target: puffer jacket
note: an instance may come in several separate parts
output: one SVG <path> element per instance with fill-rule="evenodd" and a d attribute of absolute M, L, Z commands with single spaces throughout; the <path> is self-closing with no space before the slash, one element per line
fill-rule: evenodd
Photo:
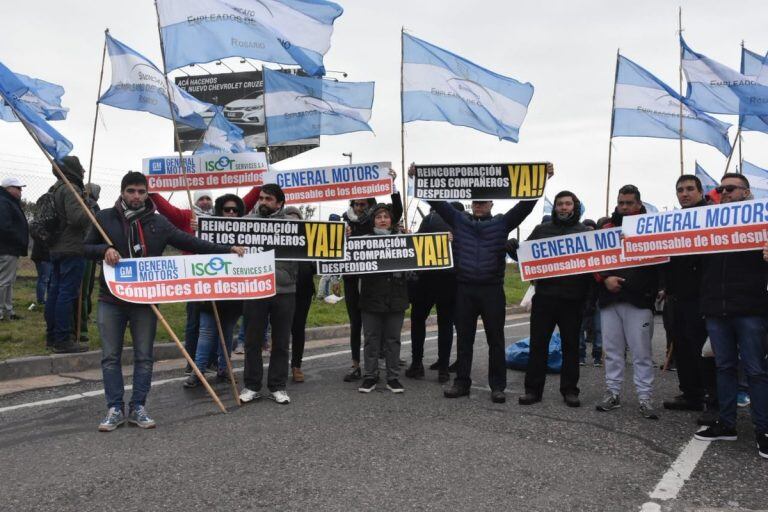
<path fill-rule="evenodd" d="M 60 178 L 53 186 L 54 202 L 57 214 L 60 218 L 61 234 L 49 248 L 51 258 L 58 258 L 84 255 L 84 240 L 90 225 L 90 218 L 70 189 Z M 60 162 L 59 167 L 74 187 L 81 198 L 85 199 L 84 192 L 83 175 L 84 171 L 77 157 L 67 156 Z"/>
<path fill-rule="evenodd" d="M 452 229 L 454 238 L 453 245 L 454 264 L 456 268 L 457 282 L 462 283 L 482 285 L 503 283 L 505 268 L 505 246 L 509 232 L 519 226 L 534 208 L 536 200 L 522 201 L 503 215 L 490 216 L 479 218 L 457 210 L 447 202 L 435 201 L 427 201 L 430 205 Z"/>
<path fill-rule="evenodd" d="M 0 255 L 21 256 L 26 256 L 28 251 L 29 237 L 28 221 L 22 209 L 20 200 L 13 196 L 4 188 L 0 186 Z"/>
<path fill-rule="evenodd" d="M 294 261 L 276 261 L 275 265 L 276 287 L 277 285 L 276 293 L 281 294 L 296 293 L 296 284 L 298 273 L 298 263 Z M 266 219 L 285 219 L 286 217 L 283 207 L 267 216 L 263 216 L 259 212 L 257 207 L 251 215 L 245 216 Z"/>
<path fill-rule="evenodd" d="M 736 252 L 701 255 L 702 277 L 700 284 L 700 311 L 705 316 L 760 316 L 765 317 L 768 313 L 768 264 L 763 260 L 762 251 Z"/>
<path fill-rule="evenodd" d="M 405 312 L 409 305 L 407 273 L 402 272 L 380 272 L 360 275 L 360 293 L 359 306 L 362 311 L 373 313 L 386 313 Z M 398 232 L 396 227 L 390 231 L 393 235 Z M 373 235 L 373 227 L 367 234 Z"/>

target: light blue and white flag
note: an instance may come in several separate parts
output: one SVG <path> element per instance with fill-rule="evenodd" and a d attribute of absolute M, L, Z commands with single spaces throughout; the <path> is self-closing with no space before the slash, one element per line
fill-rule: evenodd
<path fill-rule="evenodd" d="M 245 144 L 243 130 L 227 120 L 224 115 L 222 108 L 217 108 L 216 113 L 209 123 L 199 146 L 194 152 L 194 154 L 227 152 L 236 153 L 251 151 Z"/>
<path fill-rule="evenodd" d="M 227 57 L 246 57 L 268 62 L 299 66 L 311 76 L 324 76 L 323 55 L 329 50 L 334 21 L 344 12 L 338 4 L 324 0 L 157 0 L 157 4 L 166 61 L 169 70 L 195 63 L 205 63 Z"/>
<path fill-rule="evenodd" d="M 270 144 L 316 137 L 323 135 L 331 135 L 361 131 L 373 131 L 369 125 L 374 94 L 374 82 L 351 83 L 296 76 L 264 68 L 265 114 L 268 138 Z"/>
<path fill-rule="evenodd" d="M 70 153 L 73 148 L 73 144 L 47 123 L 24 99 L 30 90 L 12 71 L 0 63 L 0 97 L 16 114 L 20 121 L 22 121 L 32 130 L 39 141 L 52 158 L 59 160 Z"/>
<path fill-rule="evenodd" d="M 122 109 L 148 112 L 171 120 L 165 76 L 152 62 L 137 52 L 107 34 L 106 39 L 111 64 L 112 80 L 110 88 L 99 99 L 100 103 Z M 175 118 L 177 122 L 199 129 L 206 129 L 206 121 L 201 114 L 208 111 L 213 112 L 212 105 L 198 100 L 171 82 L 170 86 Z"/>
<path fill-rule="evenodd" d="M 751 78 L 757 79 L 766 67 L 766 56 L 760 55 L 742 47 L 741 73 Z M 743 131 L 758 131 L 768 133 L 768 116 L 745 115 L 740 117 L 740 125 Z"/>
<path fill-rule="evenodd" d="M 708 194 L 718 186 L 718 182 L 708 174 L 702 166 L 696 162 L 695 169 L 695 176 L 698 177 L 701 182 L 704 194 L 704 195 Z"/>
<path fill-rule="evenodd" d="M 554 207 L 551 201 L 545 196 L 542 198 L 544 199 L 543 214 L 546 215 L 552 215 Z"/>
<path fill-rule="evenodd" d="M 750 181 L 750 189 L 755 199 L 762 199 L 768 197 L 768 170 L 759 167 L 745 160 L 742 163 L 742 174 Z"/>
<path fill-rule="evenodd" d="M 440 121 L 471 128 L 497 136 L 501 140 L 518 141 L 520 128 L 525 118 L 534 90 L 534 86 L 492 72 L 450 52 L 407 34 L 403 34 L 403 122 L 422 121 Z"/>
<path fill-rule="evenodd" d="M 710 145 L 716 148 L 726 156 L 730 153 L 731 147 L 727 135 L 728 128 L 732 125 L 718 120 L 699 111 L 672 89 L 648 71 L 624 56 L 619 56 L 617 73 L 612 128 L 612 136 L 646 137 L 678 139 L 680 126 L 680 106 L 682 102 L 683 128 L 683 138 Z"/>
<path fill-rule="evenodd" d="M 642 201 L 642 203 L 645 208 L 647 213 L 655 213 L 659 212 L 659 209 L 654 205 L 648 202 Z"/>
<path fill-rule="evenodd" d="M 28 91 L 21 99 L 44 119 L 49 121 L 66 119 L 69 109 L 61 105 L 62 97 L 65 91 L 62 86 L 38 79 L 32 78 L 22 74 L 16 73 L 16 76 L 23 85 L 28 87 Z M 9 107 L 0 99 L 0 119 L 9 122 L 16 122 L 18 120 Z"/>
<path fill-rule="evenodd" d="M 704 112 L 723 114 L 761 115 L 768 115 L 768 76 L 761 77 L 747 76 L 690 49 L 680 36 L 682 66 L 688 83 L 686 97 L 693 106 Z"/>

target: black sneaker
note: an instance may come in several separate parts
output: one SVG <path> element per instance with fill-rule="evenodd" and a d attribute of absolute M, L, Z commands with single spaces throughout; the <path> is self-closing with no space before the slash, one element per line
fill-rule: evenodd
<path fill-rule="evenodd" d="M 358 388 L 358 391 L 362 393 L 369 393 L 376 388 L 376 380 L 371 378 L 366 378 Z"/>
<path fill-rule="evenodd" d="M 491 392 L 491 401 L 494 403 L 505 403 L 506 401 L 506 396 L 504 391 L 496 390 Z"/>
<path fill-rule="evenodd" d="M 576 408 L 580 407 L 581 403 L 577 395 L 573 393 L 568 393 L 563 395 L 564 403 L 569 407 Z"/>
<path fill-rule="evenodd" d="M 57 354 L 70 353 L 80 353 L 88 351 L 88 347 L 74 342 L 70 342 L 65 344 L 59 345 L 54 345 L 52 351 Z"/>
<path fill-rule="evenodd" d="M 527 392 L 523 396 L 518 397 L 518 403 L 521 405 L 532 405 L 536 403 L 541 402 L 542 398 L 541 395 L 536 394 L 531 392 Z"/>
<path fill-rule="evenodd" d="M 737 433 L 735 428 L 728 428 L 724 426 L 718 421 L 712 426 L 700 430 L 693 435 L 695 439 L 703 441 L 714 441 L 718 440 L 729 441 L 737 441 Z"/>
<path fill-rule="evenodd" d="M 447 371 L 450 373 L 456 373 L 457 371 L 457 369 L 458 361 L 455 361 L 455 362 L 448 366 Z"/>
<path fill-rule="evenodd" d="M 470 391 L 469 387 L 465 387 L 454 384 L 454 385 L 444 390 L 444 396 L 447 398 L 456 398 L 464 396 L 470 396 Z"/>
<path fill-rule="evenodd" d="M 758 452 L 759 456 L 763 458 L 768 459 L 768 433 L 760 433 L 756 435 L 756 439 L 758 448 Z"/>
<path fill-rule="evenodd" d="M 200 379 L 194 373 L 189 375 L 183 383 L 183 387 L 189 389 L 198 387 L 202 384 L 201 383 Z"/>
<path fill-rule="evenodd" d="M 188 362 L 184 370 L 184 373 L 188 375 L 193 373 L 192 367 Z"/>
<path fill-rule="evenodd" d="M 404 392 L 404 388 L 398 379 L 392 379 L 387 381 L 387 385 L 386 387 L 393 393 L 397 394 L 402 393 Z"/>
<path fill-rule="evenodd" d="M 344 382 L 350 382 L 359 380 L 363 377 L 359 366 L 357 367 L 353 367 L 347 372 L 343 378 Z"/>
<path fill-rule="evenodd" d="M 679 395 L 670 400 L 664 401 L 663 404 L 664 409 L 683 411 L 701 411 L 704 409 L 704 405 L 702 401 L 689 398 L 684 395 Z"/>
<path fill-rule="evenodd" d="M 428 367 L 430 368 L 428 369 L 433 370 L 438 370 L 439 368 L 439 361 L 436 361 Z"/>
<path fill-rule="evenodd" d="M 405 377 L 413 379 L 422 379 L 425 375 L 425 370 L 422 364 L 413 362 L 410 366 L 405 372 Z"/>

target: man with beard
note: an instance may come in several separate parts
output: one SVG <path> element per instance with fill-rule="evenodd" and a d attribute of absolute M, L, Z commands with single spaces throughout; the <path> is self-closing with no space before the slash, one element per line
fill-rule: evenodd
<path fill-rule="evenodd" d="M 156 316 L 149 305 L 128 303 L 116 298 L 109 290 L 102 274 L 101 280 L 97 321 L 102 343 L 102 369 L 108 413 L 99 425 L 99 431 L 110 432 L 125 423 L 124 404 L 124 390 L 121 360 L 125 330 L 129 326 L 133 343 L 134 363 L 132 396 L 129 406 L 128 422 L 142 428 L 155 428 L 155 422 L 148 414 L 145 405 L 151 384 L 153 361 L 153 347 L 156 331 Z M 245 254 L 243 248 L 210 243 L 175 228 L 164 216 L 157 214 L 153 202 L 147 197 L 147 181 L 145 176 L 138 172 L 128 172 L 123 178 L 121 184 L 121 194 L 114 207 L 102 210 L 97 215 L 97 220 L 109 238 L 112 245 L 107 244 L 97 229 L 92 227 L 85 241 L 85 253 L 90 259 L 103 260 L 108 265 L 114 266 L 122 258 L 135 258 L 161 256 L 167 245 L 189 252 L 214 254 L 231 252 L 241 255 Z"/>

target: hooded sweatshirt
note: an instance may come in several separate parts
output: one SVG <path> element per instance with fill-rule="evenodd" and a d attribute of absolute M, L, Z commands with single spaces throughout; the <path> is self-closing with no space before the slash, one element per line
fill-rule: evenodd
<path fill-rule="evenodd" d="M 68 186 L 59 178 L 51 189 L 53 193 L 56 212 L 60 219 L 61 234 L 49 248 L 51 258 L 76 257 L 84 255 L 83 241 L 90 224 L 90 218 Z M 84 186 L 83 182 L 84 170 L 76 156 L 66 156 L 59 163 L 59 167 L 76 190 L 78 195 L 84 199 Z M 58 177 L 57 173 L 53 171 L 54 175 Z"/>

